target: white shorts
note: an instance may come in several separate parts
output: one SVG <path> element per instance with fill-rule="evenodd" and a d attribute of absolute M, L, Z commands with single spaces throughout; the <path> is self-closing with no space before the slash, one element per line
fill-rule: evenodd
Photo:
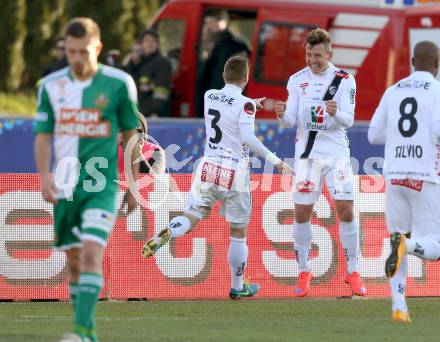
<path fill-rule="evenodd" d="M 411 232 L 412 237 L 422 237 L 431 236 L 440 239 L 440 203 L 439 199 L 440 189 L 440 184 L 424 181 L 406 180 L 396 181 L 404 184 L 395 184 L 396 180 L 386 180 L 386 218 L 388 230 L 392 233 L 396 232 L 405 233 Z"/>
<path fill-rule="evenodd" d="M 203 158 L 200 163 L 194 176 L 185 212 L 201 219 L 209 215 L 213 207 L 218 200 L 222 202 L 220 213 L 231 224 L 236 228 L 246 228 L 250 219 L 252 204 L 252 200 L 250 190 L 250 178 L 248 165 L 242 165 L 235 162 L 225 161 Z"/>
<path fill-rule="evenodd" d="M 328 190 L 334 200 L 354 200 L 354 189 L 353 172 L 351 166 L 350 158 L 345 158 L 309 159 L 295 159 L 294 172 L 293 200 L 295 204 L 310 205 L 315 203 L 322 192 L 323 184 L 325 180 Z"/>

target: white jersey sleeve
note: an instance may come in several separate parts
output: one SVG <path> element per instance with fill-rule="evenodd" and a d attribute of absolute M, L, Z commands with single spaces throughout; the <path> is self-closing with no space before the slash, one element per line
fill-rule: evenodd
<path fill-rule="evenodd" d="M 385 144 L 386 140 L 387 122 L 386 110 L 387 104 L 387 90 L 382 97 L 380 102 L 374 114 L 369 126 L 368 133 L 368 139 L 371 144 Z"/>
<path fill-rule="evenodd" d="M 254 101 L 249 99 L 249 101 L 245 103 L 243 107 L 240 111 L 239 118 L 239 131 L 241 140 L 243 144 L 247 145 L 250 150 L 258 156 L 267 159 L 271 163 L 275 165 L 280 162 L 280 159 L 277 157 L 263 145 L 263 143 L 255 136 L 254 131 L 254 127 L 256 111 L 256 105 Z"/>
<path fill-rule="evenodd" d="M 298 110 L 299 102 L 299 95 L 297 89 L 297 80 L 293 74 L 289 79 L 287 86 L 288 93 L 288 97 L 287 101 L 286 108 L 283 118 L 280 120 L 283 126 L 289 128 L 296 126 L 296 118 Z"/>
<path fill-rule="evenodd" d="M 244 103 L 244 104 L 240 109 L 239 114 L 239 118 L 238 120 L 239 124 L 251 124 L 253 128 L 254 127 L 255 121 L 256 109 L 256 105 L 255 101 L 251 99 L 246 99 L 249 100 Z"/>
<path fill-rule="evenodd" d="M 343 78 L 338 93 L 338 98 L 336 99 L 338 106 L 337 111 L 333 118 L 336 124 L 344 128 L 349 128 L 353 125 L 354 121 L 356 96 L 356 85 L 355 80 L 351 75 L 347 78 Z"/>
<path fill-rule="evenodd" d="M 433 132 L 438 143 L 440 144 L 440 97 L 439 95 L 436 99 L 436 103 L 434 106 L 433 111 Z"/>

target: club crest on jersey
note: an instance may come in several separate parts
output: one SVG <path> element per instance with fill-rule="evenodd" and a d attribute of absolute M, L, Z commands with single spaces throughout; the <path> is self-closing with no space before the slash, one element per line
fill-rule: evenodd
<path fill-rule="evenodd" d="M 244 107 L 244 111 L 249 115 L 253 116 L 255 112 L 255 108 L 253 104 L 254 103 L 248 102 L 246 103 L 245 103 Z"/>
<path fill-rule="evenodd" d="M 97 107 L 100 108 L 105 108 L 107 106 L 108 102 L 108 100 L 105 94 L 102 93 L 98 95 L 94 102 Z"/>

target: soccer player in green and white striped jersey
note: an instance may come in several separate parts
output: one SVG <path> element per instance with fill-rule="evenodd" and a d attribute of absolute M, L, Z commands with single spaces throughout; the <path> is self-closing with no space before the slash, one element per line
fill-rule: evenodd
<path fill-rule="evenodd" d="M 69 66 L 47 76 L 41 81 L 38 93 L 38 111 L 34 128 L 36 134 L 35 147 L 35 157 L 38 170 L 40 174 L 42 195 L 45 200 L 54 204 L 55 247 L 66 251 L 69 274 L 69 289 L 75 312 L 74 332 L 63 335 L 61 341 L 98 341 L 95 328 L 95 310 L 100 291 L 103 286 L 102 265 L 104 249 L 115 220 L 115 200 L 118 189 L 117 178 L 117 133 L 121 129 L 125 143 L 135 136 L 138 124 L 137 93 L 133 79 L 123 71 L 98 64 L 98 56 L 102 48 L 100 37 L 100 30 L 97 24 L 89 18 L 74 18 L 68 25 L 65 33 L 66 51 Z M 127 199 L 129 213 L 138 205 L 134 197 L 128 190 Z M 50 168 L 52 149 L 55 157 L 55 177 L 50 178 Z M 138 156 L 138 152 L 135 148 L 131 157 L 133 163 Z M 138 172 L 135 166 L 132 170 L 135 180 Z"/>

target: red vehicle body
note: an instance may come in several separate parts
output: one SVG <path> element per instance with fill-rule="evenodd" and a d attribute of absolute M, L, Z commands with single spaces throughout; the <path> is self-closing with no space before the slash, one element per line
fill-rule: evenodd
<path fill-rule="evenodd" d="M 251 49 L 250 66 L 250 78 L 246 91 L 247 95 L 254 98 L 266 96 L 265 111 L 259 113 L 259 118 L 274 118 L 273 105 L 276 100 L 283 100 L 287 98 L 286 83 L 289 76 L 305 66 L 304 40 L 308 30 L 317 27 L 326 28 L 333 36 L 334 64 L 353 74 L 358 82 L 356 120 L 369 120 L 373 113 L 385 89 L 399 79 L 405 77 L 411 72 L 410 53 L 414 45 L 421 40 L 433 40 L 440 46 L 440 6 L 401 8 L 386 8 L 378 6 L 361 6 L 362 1 L 349 0 L 337 2 L 337 5 L 324 4 L 320 1 L 301 2 L 293 0 L 276 0 L 272 1 L 258 0 L 171 0 L 162 7 L 153 22 L 161 35 L 163 52 L 174 58 L 173 116 L 195 116 L 195 98 L 204 94 L 197 94 L 197 73 L 200 63 L 202 28 L 206 11 L 212 9 L 222 9 L 229 13 L 231 31 L 240 35 L 247 40 Z M 351 3 L 353 5 L 343 5 L 338 3 Z"/>

